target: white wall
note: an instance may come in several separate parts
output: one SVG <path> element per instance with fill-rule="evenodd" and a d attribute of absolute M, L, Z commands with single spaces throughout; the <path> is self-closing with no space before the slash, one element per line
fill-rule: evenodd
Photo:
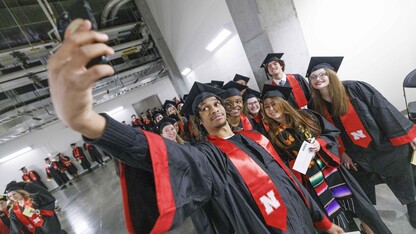
<path fill-rule="evenodd" d="M 147 2 L 166 42 L 181 72 L 186 67 L 192 68 L 192 72 L 185 79 L 185 83 L 189 89 L 195 81 L 206 83 L 212 80 L 222 80 L 227 81 L 232 80 L 236 73 L 254 78 L 250 80 L 249 86 L 257 90 L 257 86 L 252 72 L 240 40 L 237 34 L 230 14 L 227 6 L 224 0 L 199 1 L 187 0 L 170 1 L 158 0 L 148 0 Z M 232 34 L 223 45 L 212 52 L 207 51 L 205 48 L 209 43 L 223 28 L 230 30 Z"/>
<path fill-rule="evenodd" d="M 72 158 L 70 143 L 75 142 L 81 143 L 81 135 L 64 126 L 61 121 L 59 121 L 41 130 L 36 131 L 28 135 L 12 140 L 0 145 L 0 158 L 12 153 L 27 146 L 31 146 L 33 150 L 9 161 L 0 164 L 0 192 L 3 192 L 6 185 L 12 180 L 21 180 L 21 173 L 19 170 L 22 166 L 26 166 L 31 169 L 35 169 L 41 176 L 46 184 L 46 175 L 44 171 L 44 159 L 50 153 L 53 157 L 59 152 L 63 152 Z M 130 116 L 135 113 L 131 105 L 137 102 L 152 95 L 157 94 L 160 100 L 170 99 L 177 95 L 173 88 L 172 84 L 168 78 L 164 78 L 153 84 L 139 88 L 125 95 L 94 107 L 94 111 L 103 112 L 109 111 L 117 107 L 122 105 L 125 109 L 114 114 L 113 118 L 121 122 L 124 120 L 128 123 L 132 122 Z M 51 189 L 58 186 L 53 182 L 47 182 L 47 186 Z"/>
<path fill-rule="evenodd" d="M 341 79 L 361 80 L 370 83 L 375 87 L 400 110 L 405 109 L 402 87 L 402 82 L 406 75 L 416 68 L 416 22 L 414 18 L 414 11 L 416 7 L 416 0 L 369 0 L 365 1 L 355 0 L 293 0 L 295 5 L 309 52 L 311 56 L 341 55 L 346 57 L 339 71 Z M 410 90 L 409 94 L 416 92 Z"/>

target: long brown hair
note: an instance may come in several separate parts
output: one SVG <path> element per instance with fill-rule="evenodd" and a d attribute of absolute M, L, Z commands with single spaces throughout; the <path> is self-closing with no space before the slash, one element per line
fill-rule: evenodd
<path fill-rule="evenodd" d="M 273 107 L 277 112 L 284 114 L 285 120 L 285 127 L 293 129 L 301 129 L 306 131 L 313 132 L 317 135 L 321 135 L 321 130 L 317 123 L 313 121 L 312 117 L 305 113 L 300 112 L 300 111 L 293 108 L 287 101 L 280 97 L 270 97 L 276 103 Z M 280 140 L 277 138 L 283 139 L 279 130 L 280 123 L 269 117 L 265 112 L 262 106 L 262 112 L 265 119 L 270 129 L 268 132 L 268 134 L 273 143 L 274 143 L 280 148 L 287 148 L 289 147 Z"/>
<path fill-rule="evenodd" d="M 328 87 L 332 105 L 332 111 L 330 114 L 333 116 L 341 116 L 346 114 L 348 110 L 348 97 L 345 89 L 342 83 L 337 75 L 337 73 L 328 68 L 324 68 L 325 71 L 329 79 L 329 85 Z M 324 112 L 326 104 L 319 91 L 319 90 L 313 88 L 311 84 L 311 80 L 309 79 L 310 88 L 312 99 L 312 103 L 314 107 L 315 111 L 325 116 Z"/>

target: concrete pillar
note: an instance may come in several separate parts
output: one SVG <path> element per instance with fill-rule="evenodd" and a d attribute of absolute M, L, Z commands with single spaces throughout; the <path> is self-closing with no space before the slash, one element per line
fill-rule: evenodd
<path fill-rule="evenodd" d="M 134 0 L 134 1 L 140 13 L 150 32 L 158 50 L 162 57 L 163 61 L 164 61 L 169 73 L 169 78 L 173 85 L 176 92 L 182 96 L 189 91 L 186 86 L 182 76 L 170 51 L 155 20 L 147 3 L 146 0 Z"/>
<path fill-rule="evenodd" d="M 261 90 L 267 78 L 263 69 L 259 69 L 262 62 L 266 54 L 273 52 L 271 44 L 267 34 L 264 30 L 259 19 L 257 11 L 256 2 L 252 0 L 226 0 L 227 4 L 235 26 L 245 51 L 252 70 L 255 76 L 258 85 Z"/>

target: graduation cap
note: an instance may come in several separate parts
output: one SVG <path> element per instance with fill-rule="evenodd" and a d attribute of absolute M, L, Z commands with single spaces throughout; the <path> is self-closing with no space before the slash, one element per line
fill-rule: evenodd
<path fill-rule="evenodd" d="M 242 90 L 247 89 L 247 86 L 243 85 L 240 84 L 234 81 L 230 81 L 225 85 L 224 85 L 222 89 L 226 90 L 222 93 L 220 95 L 221 98 L 224 99 L 234 96 L 242 96 L 241 93 Z"/>
<path fill-rule="evenodd" d="M 164 117 L 158 124 L 159 129 L 159 133 L 161 134 L 164 127 L 168 125 L 173 125 L 178 121 L 174 119 L 169 117 Z"/>
<path fill-rule="evenodd" d="M 224 84 L 224 81 L 213 80 L 212 79 L 210 83 L 207 84 L 211 86 L 212 86 L 216 88 L 222 88 Z"/>
<path fill-rule="evenodd" d="M 154 121 L 158 115 L 162 115 L 162 116 L 164 115 L 160 112 L 155 112 L 152 117 Z"/>
<path fill-rule="evenodd" d="M 43 159 L 46 161 L 47 160 L 51 160 L 49 159 L 51 158 L 47 157 Z"/>
<path fill-rule="evenodd" d="M 196 107 L 204 100 L 210 97 L 216 97 L 220 100 L 219 94 L 225 91 L 208 85 L 206 85 L 195 81 L 187 97 L 183 107 L 182 106 L 181 114 L 195 115 Z"/>
<path fill-rule="evenodd" d="M 267 55 L 261 65 L 260 68 L 266 68 L 266 64 L 268 64 L 272 58 L 282 59 L 280 58 L 282 57 L 284 53 L 271 53 L 267 54 Z"/>
<path fill-rule="evenodd" d="M 335 72 L 337 72 L 341 64 L 344 57 L 343 56 L 339 56 L 337 57 L 311 57 L 311 59 L 306 73 L 306 77 L 309 77 L 311 73 L 322 68 L 327 68 L 332 70 Z"/>
<path fill-rule="evenodd" d="M 76 146 L 76 143 L 71 143 L 70 146 Z"/>
<path fill-rule="evenodd" d="M 277 86 L 275 85 L 264 84 L 262 92 L 262 98 L 260 99 L 264 100 L 265 98 L 274 97 L 280 97 L 286 100 L 288 100 L 289 97 L 292 91 L 292 88 L 290 87 Z"/>
<path fill-rule="evenodd" d="M 27 168 L 26 167 L 26 166 L 24 166 L 18 170 L 22 171 Z"/>
<path fill-rule="evenodd" d="M 176 102 L 171 100 L 165 100 L 164 105 L 163 103 L 163 107 L 165 111 L 170 107 L 173 106 L 171 107 L 176 107 Z"/>
<path fill-rule="evenodd" d="M 249 82 L 250 78 L 239 74 L 235 74 L 234 78 L 233 79 L 234 82 L 237 82 L 238 80 L 242 80 L 246 82 L 247 83 Z"/>
<path fill-rule="evenodd" d="M 259 98 L 260 98 L 261 95 L 260 92 L 257 91 L 252 89 L 248 88 L 244 94 L 243 95 L 243 99 L 244 103 L 249 99 L 254 97 Z"/>
<path fill-rule="evenodd" d="M 130 116 L 132 117 L 130 118 L 136 117 L 136 115 L 134 114 Z"/>
<path fill-rule="evenodd" d="M 18 183 L 15 181 L 11 181 L 11 182 L 7 184 L 5 191 L 6 194 L 12 191 L 19 190 L 24 190 L 24 185 L 22 183 Z"/>

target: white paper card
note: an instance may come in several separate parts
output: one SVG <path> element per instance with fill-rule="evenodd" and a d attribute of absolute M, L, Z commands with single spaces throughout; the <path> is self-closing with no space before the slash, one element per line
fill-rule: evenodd
<path fill-rule="evenodd" d="M 315 151 L 311 151 L 310 149 L 313 144 L 309 143 L 306 141 L 304 141 L 298 153 L 296 160 L 294 164 L 293 169 L 305 175 L 309 167 L 311 161 L 315 154 Z"/>
<path fill-rule="evenodd" d="M 416 165 L 416 150 L 414 150 L 412 155 L 411 162 L 413 165 Z"/>

